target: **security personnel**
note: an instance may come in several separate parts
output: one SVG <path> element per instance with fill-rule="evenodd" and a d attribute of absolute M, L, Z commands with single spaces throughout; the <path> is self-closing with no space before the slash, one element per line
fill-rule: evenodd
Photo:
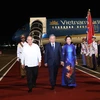
<path fill-rule="evenodd" d="M 93 42 L 91 43 L 90 50 L 90 55 L 92 58 L 92 60 L 93 68 L 91 69 L 96 70 L 97 68 L 97 58 L 96 58 L 98 54 L 98 48 L 96 40 L 95 42 L 96 38 L 94 35 L 92 38 Z"/>
<path fill-rule="evenodd" d="M 21 42 L 18 43 L 17 48 L 17 61 L 19 61 L 20 65 L 20 72 L 21 78 L 24 78 L 26 76 L 26 72 L 25 69 L 22 68 L 21 63 L 22 50 L 24 45 L 28 43 L 25 41 L 25 35 L 21 35 L 20 40 L 21 38 Z"/>

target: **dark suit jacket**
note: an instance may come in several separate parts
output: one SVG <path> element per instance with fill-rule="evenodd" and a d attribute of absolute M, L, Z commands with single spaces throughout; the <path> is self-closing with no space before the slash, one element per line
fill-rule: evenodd
<path fill-rule="evenodd" d="M 98 46 L 98 55 L 100 55 L 100 43 Z"/>
<path fill-rule="evenodd" d="M 60 63 L 61 60 L 62 62 L 62 48 L 60 44 L 61 43 L 55 42 L 55 50 L 53 51 L 51 44 L 51 43 L 46 44 L 45 49 L 45 54 L 44 58 L 45 56 L 45 61 L 43 61 L 49 65 L 47 66 L 51 66 L 55 63 L 57 65 L 61 64 Z"/>

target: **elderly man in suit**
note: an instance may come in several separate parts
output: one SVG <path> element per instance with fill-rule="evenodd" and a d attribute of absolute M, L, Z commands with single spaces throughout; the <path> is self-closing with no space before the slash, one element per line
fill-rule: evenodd
<path fill-rule="evenodd" d="M 46 44 L 45 49 L 45 59 L 44 63 L 45 61 L 45 66 L 48 66 L 49 72 L 49 77 L 51 86 L 51 90 L 54 90 L 56 83 L 57 76 L 59 65 L 60 67 L 60 63 L 63 67 L 64 63 L 62 61 L 62 53 L 61 52 L 62 48 L 60 44 L 61 43 L 55 42 L 56 38 L 53 34 L 52 35 L 51 34 L 49 38 L 49 42 L 50 43 Z"/>

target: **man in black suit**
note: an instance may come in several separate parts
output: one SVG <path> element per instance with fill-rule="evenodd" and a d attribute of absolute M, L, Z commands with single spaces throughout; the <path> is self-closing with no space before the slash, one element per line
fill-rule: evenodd
<path fill-rule="evenodd" d="M 98 42 L 98 67 L 100 67 L 100 39 Z"/>
<path fill-rule="evenodd" d="M 53 90 L 56 84 L 57 75 L 59 66 L 60 66 L 60 63 L 63 67 L 64 64 L 62 60 L 62 56 L 61 49 L 62 49 L 60 43 L 56 42 L 55 41 L 56 37 L 52 34 L 52 36 L 51 34 L 49 38 L 49 42 L 50 43 L 46 44 L 45 49 L 45 58 L 44 63 L 45 61 L 45 66 L 48 66 L 49 72 L 49 76 L 51 87 L 52 91 Z"/>

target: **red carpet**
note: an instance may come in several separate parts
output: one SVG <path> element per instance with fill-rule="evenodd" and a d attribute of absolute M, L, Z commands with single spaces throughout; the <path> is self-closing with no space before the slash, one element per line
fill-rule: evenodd
<path fill-rule="evenodd" d="M 21 79 L 20 77 L 18 63 L 16 63 L 13 67 L 0 83 L 0 100 L 100 100 L 100 80 L 99 80 L 81 72 L 77 70 L 76 71 L 76 75 L 77 87 L 73 89 L 70 89 L 61 87 L 61 78 L 62 68 L 59 68 L 59 71 L 57 81 L 57 85 L 54 91 L 52 90 L 50 90 L 48 74 L 48 68 L 43 67 L 39 68 L 39 73 L 37 83 L 37 87 L 33 89 L 32 93 L 28 93 L 27 91 L 28 89 L 26 83 L 26 77 L 25 79 Z"/>

